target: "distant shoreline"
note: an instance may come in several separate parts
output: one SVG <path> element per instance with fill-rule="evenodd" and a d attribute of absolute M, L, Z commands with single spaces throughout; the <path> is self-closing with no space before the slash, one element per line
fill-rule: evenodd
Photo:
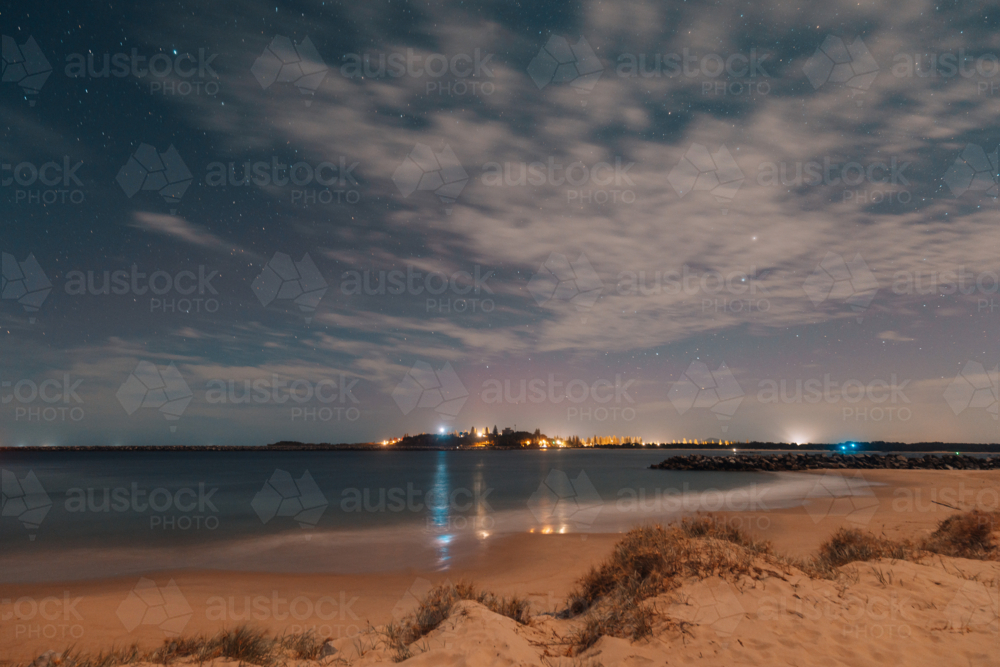
<path fill-rule="evenodd" d="M 0 453 L 25 452 L 192 452 L 200 451 L 213 452 L 359 451 L 537 451 L 540 447 L 514 447 L 500 446 L 482 447 L 428 446 L 382 445 L 378 443 L 308 443 L 285 441 L 266 445 L 159 445 L 111 446 L 105 445 L 83 446 L 22 446 L 18 447 L 0 446 Z M 845 443 L 795 445 L 791 443 L 764 443 L 754 442 L 741 445 L 650 443 L 643 444 L 597 445 L 586 447 L 570 447 L 565 449 L 678 450 L 713 452 L 730 452 L 736 450 L 742 453 L 753 452 L 828 452 L 833 454 L 870 452 L 889 453 L 928 453 L 932 454 L 979 453 L 1000 453 L 1000 443 L 987 444 L 977 443 L 941 443 L 857 442 L 847 451 Z"/>

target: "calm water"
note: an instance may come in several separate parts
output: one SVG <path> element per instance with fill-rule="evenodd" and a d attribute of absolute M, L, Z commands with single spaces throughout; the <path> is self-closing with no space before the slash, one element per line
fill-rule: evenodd
<path fill-rule="evenodd" d="M 20 453 L 3 455 L 5 505 L 0 523 L 0 580 L 83 578 L 187 567 L 287 571 L 355 572 L 404 567 L 447 568 L 472 550 L 485 548 L 499 535 L 516 532 L 571 533 L 616 532 L 642 522 L 670 520 L 685 512 L 723 510 L 761 511 L 801 503 L 816 481 L 804 475 L 756 473 L 686 473 L 651 470 L 647 467 L 677 452 L 661 451 L 556 450 L 519 452 L 236 452 Z"/>

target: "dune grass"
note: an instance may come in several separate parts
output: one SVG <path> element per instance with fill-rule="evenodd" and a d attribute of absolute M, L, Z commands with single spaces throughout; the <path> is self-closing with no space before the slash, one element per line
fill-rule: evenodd
<path fill-rule="evenodd" d="M 762 572 L 759 561 L 763 559 L 778 565 L 769 543 L 755 540 L 743 531 L 708 517 L 696 517 L 670 526 L 652 525 L 631 529 L 616 545 L 611 556 L 584 576 L 569 597 L 567 615 L 576 616 L 586 614 L 583 625 L 572 637 L 573 643 L 582 650 L 589 647 L 603 634 L 636 640 L 652 631 L 652 611 L 643 601 L 679 587 L 684 577 L 705 577 L 715 575 L 734 580 L 742 576 L 759 576 Z"/>
<path fill-rule="evenodd" d="M 318 659 L 324 642 L 311 632 L 274 636 L 252 626 L 242 625 L 230 630 L 225 630 L 213 636 L 200 636 L 165 640 L 162 646 L 149 650 L 145 650 L 136 645 L 112 649 L 94 654 L 79 653 L 71 649 L 65 652 L 55 663 L 76 667 L 116 667 L 144 662 L 167 665 L 183 659 L 200 663 L 219 658 L 234 660 L 261 667 L 269 667 L 287 664 L 288 659 Z"/>
<path fill-rule="evenodd" d="M 946 556 L 982 560 L 997 560 L 1000 554 L 992 534 L 1000 528 L 1000 512 L 984 512 L 977 509 L 967 512 L 951 516 L 940 523 L 934 533 L 920 543 L 921 549 Z"/>
<path fill-rule="evenodd" d="M 987 512 L 973 510 L 953 515 L 941 521 L 933 533 L 915 544 L 908 541 L 896 541 L 861 530 L 841 528 L 827 541 L 822 545 L 810 564 L 819 571 L 828 571 L 851 562 L 888 558 L 900 560 L 917 560 L 926 552 L 947 556 L 981 560 L 998 560 L 1000 553 L 992 534 L 1000 528 L 1000 512 Z"/>
<path fill-rule="evenodd" d="M 402 661 L 412 656 L 411 645 L 418 641 L 435 629 L 448 618 L 455 604 L 463 600 L 470 600 L 480 603 L 493 612 L 510 618 L 521 624 L 527 624 L 530 618 L 530 606 L 527 600 L 516 596 L 502 597 L 486 591 L 481 591 L 471 584 L 461 583 L 455 585 L 441 585 L 434 588 L 421 599 L 416 609 L 395 623 L 391 623 L 383 628 L 383 634 L 396 662 Z"/>
<path fill-rule="evenodd" d="M 774 553 L 769 543 L 756 540 L 743 531 L 715 520 L 711 516 L 686 519 L 670 526 L 652 525 L 630 530 L 616 545 L 611 555 L 581 578 L 567 601 L 566 617 L 582 617 L 583 622 L 570 639 L 578 651 L 590 647 L 603 635 L 635 640 L 651 633 L 653 613 L 645 601 L 679 587 L 686 577 L 703 577 L 715 575 L 731 580 L 774 573 L 768 566 L 784 569 L 794 567 L 813 578 L 833 579 L 841 575 L 838 568 L 853 562 L 865 562 L 883 558 L 916 561 L 928 553 L 982 560 L 1000 560 L 1000 551 L 992 536 L 1000 527 L 1000 512 L 971 511 L 952 516 L 940 522 L 934 533 L 917 544 L 894 540 L 855 528 L 840 528 L 808 559 L 794 559 Z"/>
<path fill-rule="evenodd" d="M 901 560 L 908 559 L 913 553 L 912 546 L 904 542 L 899 542 L 865 531 L 854 528 L 839 528 L 832 537 L 820 546 L 817 555 L 812 558 L 806 570 L 812 574 L 820 574 L 832 572 L 836 568 L 852 562 L 876 560 L 882 558 Z"/>

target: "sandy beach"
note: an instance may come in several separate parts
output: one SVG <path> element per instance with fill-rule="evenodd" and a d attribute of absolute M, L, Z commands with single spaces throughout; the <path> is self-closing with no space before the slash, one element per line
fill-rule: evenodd
<path fill-rule="evenodd" d="M 422 651 L 406 663 L 416 665 L 617 664 L 976 665 L 994 664 L 1000 647 L 997 623 L 999 563 L 942 557 L 916 562 L 881 560 L 845 565 L 838 580 L 811 579 L 800 573 L 777 572 L 731 583 L 717 576 L 686 582 L 680 589 L 654 599 L 653 635 L 636 642 L 606 636 L 581 654 L 570 656 L 564 637 L 574 623 L 551 615 L 563 609 L 576 581 L 609 555 L 621 534 L 532 534 L 495 537 L 455 567 L 442 571 L 399 571 L 360 575 L 263 573 L 244 571 L 167 570 L 120 578 L 1 586 L 0 664 L 27 663 L 46 651 L 70 648 L 91 652 L 134 643 L 152 649 L 171 636 L 209 635 L 246 622 L 274 633 L 313 631 L 338 648 L 323 664 L 374 664 L 388 660 L 384 652 L 356 650 L 368 628 L 400 619 L 435 584 L 466 581 L 497 594 L 525 596 L 531 603 L 532 622 L 523 626 L 471 602 L 461 602 L 448 620 L 427 636 Z M 806 506 L 782 509 L 759 506 L 744 512 L 717 512 L 712 517 L 772 543 L 776 553 L 804 559 L 841 527 L 860 528 L 894 540 L 918 540 L 930 534 L 941 520 L 968 509 L 996 510 L 1000 472 L 845 470 L 813 472 L 818 487 Z M 834 497 L 823 493 L 823 481 L 834 478 L 854 484 L 854 496 Z"/>

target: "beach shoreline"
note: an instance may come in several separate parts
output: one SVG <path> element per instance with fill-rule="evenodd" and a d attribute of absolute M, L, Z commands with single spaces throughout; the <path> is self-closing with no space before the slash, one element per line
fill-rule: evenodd
<path fill-rule="evenodd" d="M 164 624 L 152 622 L 143 607 L 137 611 L 134 602 L 145 581 L 153 583 L 161 593 L 178 590 L 183 599 L 175 626 L 185 636 L 212 633 L 247 622 L 275 633 L 312 631 L 335 639 L 392 621 L 431 585 L 469 581 L 500 595 L 520 595 L 529 599 L 534 613 L 559 611 L 577 580 L 609 554 L 621 535 L 616 533 L 543 534 L 538 532 L 496 536 L 483 548 L 449 569 L 407 569 L 367 574 L 285 574 L 273 572 L 167 569 L 136 576 L 0 585 L 4 617 L 0 653 L 8 662 L 28 661 L 48 650 L 78 649 L 91 652 L 132 643 L 151 649 L 164 641 Z M 808 505 L 796 507 L 760 507 L 711 513 L 718 521 L 741 528 L 757 538 L 770 541 L 777 552 L 800 558 L 809 554 L 840 527 L 857 527 L 895 540 L 917 540 L 931 533 L 940 521 L 965 509 L 996 510 L 996 488 L 1000 488 L 1000 471 L 854 470 L 840 471 L 820 470 L 803 473 L 816 477 L 817 489 Z M 854 484 L 857 494 L 840 498 L 823 494 L 825 480 Z"/>

